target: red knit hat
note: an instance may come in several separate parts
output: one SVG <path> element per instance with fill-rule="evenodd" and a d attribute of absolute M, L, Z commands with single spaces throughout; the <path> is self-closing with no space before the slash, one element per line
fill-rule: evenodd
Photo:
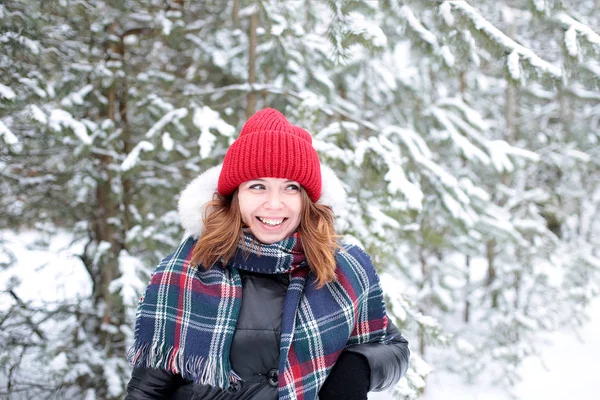
<path fill-rule="evenodd" d="M 240 184 L 249 180 L 266 177 L 277 178 L 284 178 L 296 181 L 302 185 L 313 202 L 317 202 L 321 195 L 321 174 L 319 158 L 316 151 L 312 146 L 312 139 L 310 134 L 305 130 L 290 123 L 278 110 L 267 108 L 256 112 L 245 124 L 238 139 L 231 145 L 226 154 L 218 182 L 218 194 L 226 196 L 231 194 Z"/>

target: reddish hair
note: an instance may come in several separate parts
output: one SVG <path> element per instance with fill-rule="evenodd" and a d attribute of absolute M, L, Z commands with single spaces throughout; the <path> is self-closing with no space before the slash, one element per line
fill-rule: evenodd
<path fill-rule="evenodd" d="M 203 217 L 204 229 L 192 252 L 192 265 L 202 265 L 205 269 L 209 269 L 221 260 L 225 265 L 233 257 L 243 234 L 242 230 L 243 226 L 237 191 L 228 196 L 215 194 L 215 198 L 205 205 L 205 213 Z M 316 276 L 317 284 L 319 288 L 327 283 L 335 280 L 335 271 L 336 267 L 335 252 L 339 247 L 334 227 L 334 215 L 331 207 L 313 202 L 301 186 L 302 206 L 299 231 L 306 260 L 311 270 Z"/>

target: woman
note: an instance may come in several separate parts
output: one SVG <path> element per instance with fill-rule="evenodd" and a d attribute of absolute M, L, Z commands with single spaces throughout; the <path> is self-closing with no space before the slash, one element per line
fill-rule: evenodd
<path fill-rule="evenodd" d="M 387 318 L 379 281 L 369 257 L 357 246 L 339 246 L 333 225 L 334 218 L 331 206 L 343 197 L 342 186 L 331 170 L 321 166 L 309 132 L 291 124 L 276 110 L 264 108 L 246 122 L 238 138 L 227 151 L 223 165 L 209 170 L 192 182 L 181 195 L 179 206 L 180 216 L 188 237 L 174 253 L 161 262 L 154 274 L 138 309 L 134 344 L 129 356 L 134 369 L 127 390 L 127 399 L 158 399 L 365 399 L 368 391 L 385 389 L 396 383 L 408 368 L 408 343 Z"/>

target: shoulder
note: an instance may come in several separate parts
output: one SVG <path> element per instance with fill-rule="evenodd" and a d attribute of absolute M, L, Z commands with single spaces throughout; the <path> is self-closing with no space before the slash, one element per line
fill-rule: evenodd
<path fill-rule="evenodd" d="M 354 258 L 359 263 L 367 268 L 374 268 L 372 260 L 369 254 L 368 254 L 359 246 L 355 244 L 343 243 L 342 248 L 338 251 L 338 255 Z"/>
<path fill-rule="evenodd" d="M 157 267 L 155 272 L 162 271 L 166 269 L 171 269 L 183 266 L 185 264 L 187 265 L 191 259 L 194 247 L 197 241 L 194 237 L 190 236 L 185 238 L 174 252 L 163 258 Z"/>
<path fill-rule="evenodd" d="M 378 281 L 377 274 L 371 258 L 362 248 L 354 244 L 343 243 L 341 248 L 336 253 L 336 258 L 338 270 L 346 275 L 350 274 L 363 276 L 368 278 L 369 281 Z"/>
<path fill-rule="evenodd" d="M 176 250 L 161 260 L 152 273 L 144 295 L 140 298 L 140 305 L 146 299 L 152 299 L 152 301 L 157 301 L 159 290 L 164 290 L 168 287 L 173 288 L 179 287 L 175 283 L 179 282 L 182 276 L 190 277 L 194 276 L 196 269 L 190 267 L 192 252 L 196 242 L 192 237 L 188 237 L 180 244 Z"/>

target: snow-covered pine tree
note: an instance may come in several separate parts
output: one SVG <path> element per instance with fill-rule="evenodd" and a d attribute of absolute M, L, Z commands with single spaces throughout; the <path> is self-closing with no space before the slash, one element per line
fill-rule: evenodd
<path fill-rule="evenodd" d="M 2 227 L 45 230 L 49 239 L 59 230 L 69 231 L 84 250 L 78 255 L 89 275 L 89 297 L 62 304 L 34 308 L 33 303 L 21 299 L 32 296 L 16 285 L 2 289 L 7 306 L 4 322 L 2 343 L 12 355 L 2 359 L 2 370 L 11 372 L 3 378 L 3 393 L 12 398 L 35 398 L 47 396 L 121 398 L 130 370 L 124 355 L 131 342 L 135 308 L 153 265 L 179 242 L 181 233 L 174 210 L 177 192 L 199 171 L 210 164 L 213 156 L 226 147 L 235 129 L 207 105 L 190 102 L 182 93 L 211 85 L 222 86 L 232 77 L 211 60 L 218 50 L 199 51 L 191 36 L 205 29 L 213 39 L 228 16 L 222 13 L 221 5 L 188 4 L 190 13 L 184 17 L 181 0 L 169 3 L 128 1 L 118 5 L 105 2 L 41 2 L 12 1 L 0 6 L 3 29 L 0 37 L 7 54 L 2 56 L 2 105 L 1 112 L 2 145 Z M 31 341 L 13 341 L 14 336 L 23 338 L 23 332 L 31 332 Z M 210 73 L 211 84 L 204 82 Z"/>
<path fill-rule="evenodd" d="M 449 237 L 450 247 L 439 258 L 446 267 L 440 276 L 465 291 L 462 301 L 456 295 L 442 315 L 431 309 L 455 335 L 456 357 L 450 357 L 445 367 L 473 378 L 485 370 L 487 376 L 510 387 L 518 381 L 518 366 L 525 356 L 536 353 L 541 333 L 580 319 L 590 296 L 598 294 L 597 256 L 590 252 L 594 239 L 584 246 L 581 235 L 573 234 L 569 240 L 555 231 L 562 223 L 554 217 L 556 208 L 552 203 L 569 204 L 591 216 L 598 210 L 594 196 L 559 192 L 564 172 L 570 179 L 587 175 L 587 193 L 597 193 L 597 167 L 587 161 L 597 150 L 597 135 L 592 134 L 594 121 L 590 114 L 597 84 L 589 81 L 589 66 L 595 64 L 597 36 L 588 26 L 568 18 L 569 12 L 579 13 L 578 19 L 586 18 L 587 3 L 580 2 L 571 10 L 535 4 L 536 10 L 544 15 L 536 21 L 543 26 L 533 29 L 529 2 L 482 2 L 472 6 L 465 2 L 446 1 L 437 6 L 431 2 L 403 4 L 400 9 L 424 56 L 427 52 L 442 59 L 434 77 L 445 76 L 433 86 L 439 92 L 460 93 L 459 101 L 440 101 L 462 109 L 466 118 L 462 121 L 443 110 L 434 112 L 442 129 L 442 137 L 451 137 L 458 149 L 465 143 L 463 135 L 488 153 L 490 163 L 471 149 L 463 148 L 462 158 L 477 160 L 488 167 L 462 165 L 445 155 L 441 164 L 457 175 L 466 174 L 488 197 L 488 203 L 478 215 L 467 236 Z M 573 77 L 586 77 L 591 92 L 584 91 L 587 104 L 575 123 L 563 117 L 565 87 L 579 85 Z M 579 55 L 578 62 L 564 58 L 569 48 L 566 31 L 577 28 L 578 40 L 587 40 L 588 53 Z M 571 260 L 587 260 L 578 264 L 585 273 L 575 272 L 580 286 L 582 275 L 590 279 L 584 288 L 574 289 L 570 271 L 579 271 Z M 558 174 L 544 182 L 535 178 L 546 175 L 547 163 L 560 165 Z M 523 98 L 520 93 L 544 93 L 542 99 Z M 439 299 L 441 285 L 423 294 Z M 434 129 L 429 128 L 429 134 L 422 132 L 428 144 L 435 139 Z M 488 120 L 485 128 L 472 117 L 478 115 Z M 458 272 L 464 276 L 463 284 L 452 279 Z M 568 133 L 577 125 L 586 127 L 576 134 Z M 552 119 L 535 116 L 538 112 L 551 113 Z M 567 211 L 562 218 L 573 221 L 573 211 Z M 459 312 L 463 315 L 464 325 L 455 324 Z M 557 30 L 556 20 L 571 22 Z M 455 78 L 444 75 L 444 64 Z M 436 147 L 435 158 L 445 154 Z M 577 245 L 567 245 L 575 236 Z M 550 129 L 549 120 L 557 124 Z M 592 16 L 587 20 L 594 25 Z"/>

